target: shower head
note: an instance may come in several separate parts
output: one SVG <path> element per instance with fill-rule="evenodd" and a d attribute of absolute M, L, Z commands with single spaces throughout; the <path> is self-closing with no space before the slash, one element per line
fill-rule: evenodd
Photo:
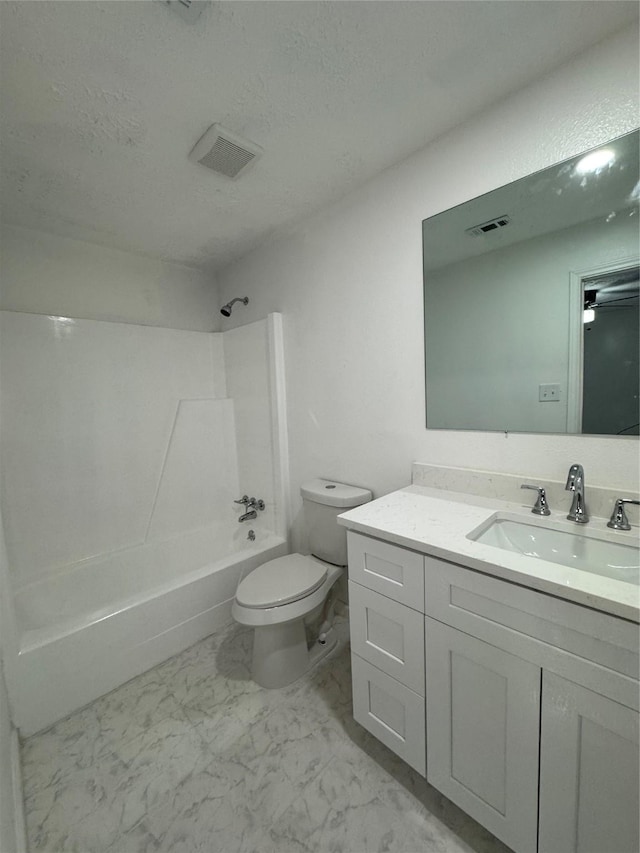
<path fill-rule="evenodd" d="M 220 312 L 223 316 L 228 317 L 232 314 L 232 308 L 233 304 L 237 302 L 241 302 L 245 305 L 247 305 L 249 301 L 248 296 L 243 298 L 235 298 L 233 299 L 222 307 Z"/>

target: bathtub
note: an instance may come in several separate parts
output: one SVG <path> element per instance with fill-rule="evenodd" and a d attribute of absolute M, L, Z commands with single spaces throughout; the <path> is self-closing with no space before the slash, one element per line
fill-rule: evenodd
<path fill-rule="evenodd" d="M 214 632 L 231 619 L 231 605 L 238 583 L 247 573 L 266 561 L 288 553 L 285 539 L 256 528 L 256 542 L 246 539 L 248 529 L 211 526 L 164 541 L 142 545 L 77 563 L 60 570 L 50 578 L 34 581 L 16 591 L 15 602 L 19 641 L 14 711 L 17 724 L 23 737 L 40 730 Z"/>

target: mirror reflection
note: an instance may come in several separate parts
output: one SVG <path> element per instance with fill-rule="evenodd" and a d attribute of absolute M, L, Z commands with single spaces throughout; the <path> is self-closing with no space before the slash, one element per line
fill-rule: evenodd
<path fill-rule="evenodd" d="M 423 221 L 423 237 L 427 428 L 617 435 L 639 435 L 639 204 L 639 132 L 634 132 L 591 151 L 503 187 Z"/>

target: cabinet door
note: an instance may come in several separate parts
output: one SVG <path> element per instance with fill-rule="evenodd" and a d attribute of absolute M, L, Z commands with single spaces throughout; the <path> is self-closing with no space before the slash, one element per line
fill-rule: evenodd
<path fill-rule="evenodd" d="M 535 853 L 537 840 L 538 764 L 541 672 L 539 667 L 430 618 L 426 618 L 426 706 L 427 734 L 427 778 L 430 783 L 518 853 Z"/>
<path fill-rule="evenodd" d="M 545 672 L 543 678 L 542 704 L 539 853 L 636 853 L 640 849 L 638 804 L 639 800 L 639 739 L 638 712 L 554 674 Z"/>

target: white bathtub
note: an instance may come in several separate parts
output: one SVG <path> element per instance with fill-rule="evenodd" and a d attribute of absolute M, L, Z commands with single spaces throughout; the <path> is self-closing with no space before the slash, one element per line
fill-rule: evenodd
<path fill-rule="evenodd" d="M 256 542 L 246 540 L 248 529 L 212 527 L 191 532 L 164 542 L 144 545 L 74 564 L 50 578 L 31 583 L 16 592 L 15 602 L 20 638 L 14 707 L 17 724 L 23 736 L 32 734 L 205 637 L 230 620 L 231 605 L 238 582 L 255 567 L 288 551 L 284 539 L 256 528 Z"/>

